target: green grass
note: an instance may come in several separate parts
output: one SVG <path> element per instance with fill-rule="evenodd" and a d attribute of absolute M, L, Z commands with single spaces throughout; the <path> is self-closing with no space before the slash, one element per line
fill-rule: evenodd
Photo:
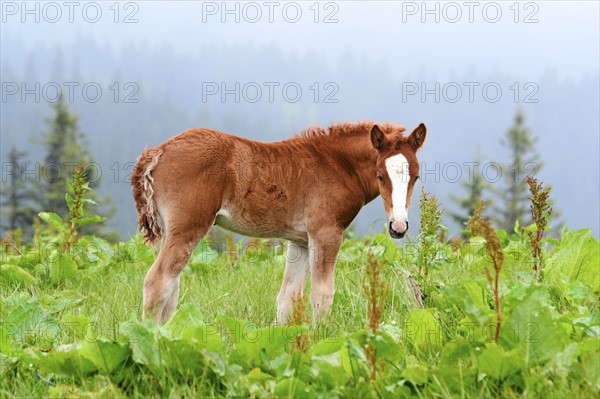
<path fill-rule="evenodd" d="M 227 328 L 240 319 L 260 328 L 273 327 L 276 310 L 275 301 L 283 275 L 284 257 L 281 250 L 245 253 L 235 262 L 199 247 L 182 274 L 179 306 L 181 323 L 160 327 L 140 324 L 143 279 L 155 255 L 135 237 L 129 242 L 130 255 L 122 251 L 123 245 L 112 245 L 113 251 L 97 262 L 76 261 L 76 271 L 55 272 L 48 257 L 2 255 L 2 264 L 17 266 L 36 281 L 4 268 L 0 278 L 0 316 L 3 322 L 0 349 L 0 397 L 199 397 L 246 396 L 267 397 L 306 395 L 324 397 L 481 397 L 598 398 L 600 382 L 600 367 L 597 259 L 598 241 L 583 234 L 563 240 L 549 255 L 542 284 L 534 284 L 526 242 L 521 236 L 502 234 L 507 261 L 500 279 L 504 323 L 518 322 L 519 339 L 510 338 L 515 334 L 505 329 L 498 345 L 483 335 L 495 318 L 493 298 L 483 274 L 489 264 L 481 247 L 464 246 L 458 253 L 441 244 L 426 281 L 418 272 L 419 245 L 399 247 L 384 235 L 344 241 L 335 273 L 336 291 L 331 315 L 327 321 L 309 329 L 309 351 L 305 354 L 294 352 L 292 343 L 268 343 L 255 359 L 251 348 L 231 341 Z M 367 333 L 367 300 L 363 287 L 369 250 L 382 262 L 382 277 L 389 289 L 379 334 L 373 337 Z M 80 348 L 64 346 L 100 339 L 129 353 L 115 370 L 83 372 L 84 359 Z M 208 324 L 223 336 L 223 350 L 198 346 L 185 357 L 166 358 L 177 342 L 190 342 L 183 330 Z M 376 342 L 377 355 L 384 366 L 373 383 L 364 372 L 364 348 L 367 342 Z M 417 309 L 415 300 L 402 271 L 408 269 L 423 288 L 426 310 Z M 143 344 L 156 345 L 158 360 L 144 360 L 134 354 Z M 199 369 L 187 370 L 199 358 L 204 363 Z M 76 359 L 67 361 L 59 357 L 66 353 Z M 221 362 L 224 371 L 222 376 L 214 364 Z M 533 334 L 535 343 L 522 338 Z M 46 234 L 45 243 L 53 239 L 52 233 Z M 151 337 L 145 342 L 138 333 Z M 29 308 L 24 316 L 16 314 Z"/>

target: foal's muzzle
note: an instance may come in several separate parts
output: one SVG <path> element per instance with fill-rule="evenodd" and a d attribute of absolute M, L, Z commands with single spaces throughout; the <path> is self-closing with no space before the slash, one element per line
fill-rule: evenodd
<path fill-rule="evenodd" d="M 394 221 L 390 221 L 389 224 L 388 228 L 389 230 L 389 234 L 392 238 L 396 239 L 400 239 L 404 237 L 407 230 L 408 230 L 409 226 L 408 221 L 405 222 L 406 226 L 405 230 L 403 232 L 399 232 L 393 229 L 395 228 L 391 227 L 393 226 Z"/>

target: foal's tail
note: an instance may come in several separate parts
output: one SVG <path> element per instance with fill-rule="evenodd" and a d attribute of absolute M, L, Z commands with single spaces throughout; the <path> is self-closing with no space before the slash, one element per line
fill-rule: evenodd
<path fill-rule="evenodd" d="M 162 154 L 163 149 L 147 149 L 139 156 L 131 177 L 131 181 L 136 208 L 138 216 L 138 227 L 143 234 L 145 243 L 153 245 L 162 237 L 164 227 L 163 222 L 158 212 L 154 198 L 154 179 L 151 174 L 156 167 Z"/>

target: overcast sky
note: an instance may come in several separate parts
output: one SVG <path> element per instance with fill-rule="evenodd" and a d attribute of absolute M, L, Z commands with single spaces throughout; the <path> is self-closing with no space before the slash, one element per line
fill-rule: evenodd
<path fill-rule="evenodd" d="M 223 2 L 177 1 L 148 1 L 120 2 L 117 8 L 114 2 L 75 2 L 74 7 L 61 2 L 29 2 L 27 13 L 20 2 L 2 1 L 2 41 L 20 39 L 28 46 L 69 42 L 81 35 L 90 35 L 116 49 L 132 41 L 150 46 L 170 46 L 178 53 L 196 53 L 204 46 L 214 45 L 251 46 L 274 46 L 289 54 L 313 52 L 324 56 L 332 63 L 349 50 L 358 56 L 384 63 L 390 70 L 403 76 L 412 76 L 424 71 L 439 79 L 466 72 L 473 68 L 482 73 L 497 71 L 536 80 L 542 73 L 551 70 L 563 78 L 577 77 L 584 73 L 597 73 L 599 66 L 599 1 L 467 2 L 424 2 L 360 1 L 315 2 L 230 2 L 224 7 Z"/>

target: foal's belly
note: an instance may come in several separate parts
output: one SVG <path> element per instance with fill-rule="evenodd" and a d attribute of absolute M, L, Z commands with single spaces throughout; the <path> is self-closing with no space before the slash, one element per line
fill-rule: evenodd
<path fill-rule="evenodd" d="M 221 209 L 216 215 L 215 224 L 223 228 L 242 235 L 254 237 L 269 238 L 282 238 L 297 242 L 307 242 L 308 240 L 306 229 L 301 222 L 294 223 L 294 220 L 280 221 L 280 215 L 270 215 L 266 214 L 260 215 L 245 215 L 241 212 L 231 212 L 225 209 Z"/>

